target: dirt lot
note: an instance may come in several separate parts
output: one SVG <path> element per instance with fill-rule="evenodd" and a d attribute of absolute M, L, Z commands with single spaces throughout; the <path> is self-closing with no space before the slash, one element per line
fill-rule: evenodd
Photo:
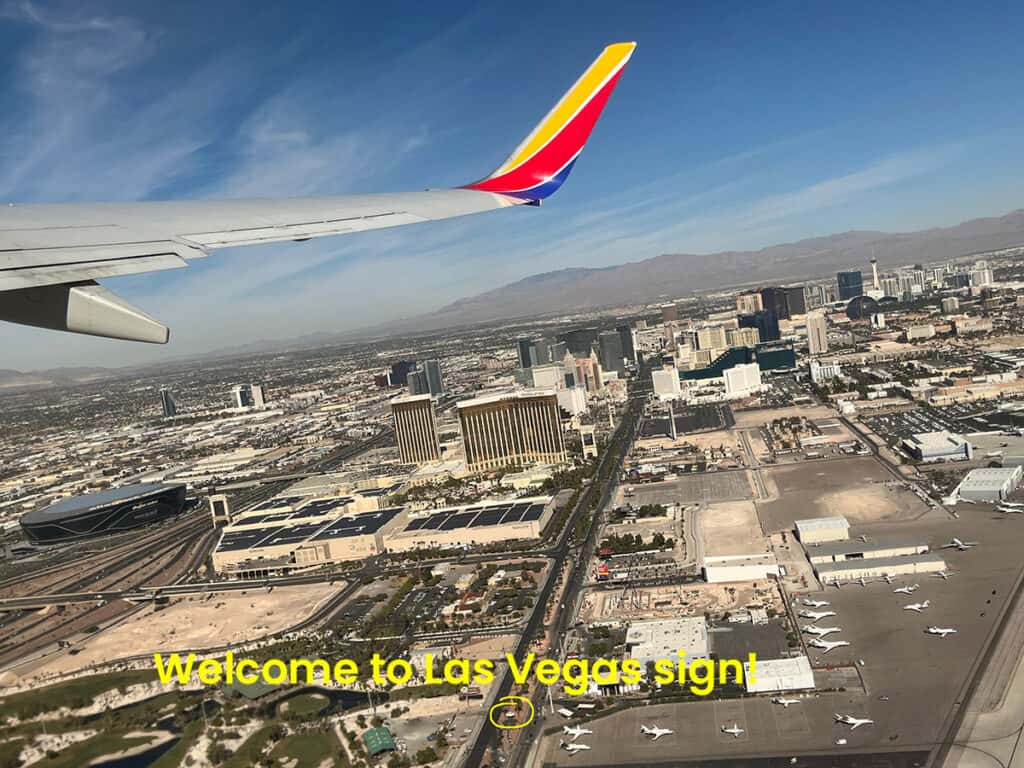
<path fill-rule="evenodd" d="M 756 604 L 771 604 L 781 609 L 778 593 L 772 582 L 757 583 L 758 590 L 750 583 L 722 585 L 697 583 L 673 586 L 632 589 L 592 589 L 585 593 L 579 619 L 585 622 L 653 618 L 675 618 L 683 616 L 700 616 L 707 612 L 719 614 Z"/>
<path fill-rule="evenodd" d="M 784 418 L 799 417 L 815 420 L 819 419 L 828 420 L 836 418 L 836 412 L 831 408 L 824 406 L 793 406 L 793 407 L 747 411 L 735 413 L 736 427 L 742 429 L 759 427 L 776 419 Z"/>
<path fill-rule="evenodd" d="M 768 551 L 768 544 L 761 532 L 755 504 L 749 501 L 711 504 L 699 514 L 700 531 L 703 542 L 703 552 L 705 557 L 757 554 Z"/>
<path fill-rule="evenodd" d="M 770 500 L 756 502 L 763 530 L 768 533 L 791 529 L 796 519 L 843 515 L 853 524 L 883 521 L 892 522 L 916 518 L 927 511 L 927 507 L 914 494 L 897 483 L 873 457 L 860 457 L 849 459 L 838 459 L 784 467 L 766 468 L 761 471 L 770 495 Z"/>
<path fill-rule="evenodd" d="M 207 648 L 255 640 L 299 623 L 319 605 L 345 586 L 314 584 L 279 588 L 270 593 L 258 586 L 244 593 L 227 593 L 178 599 L 158 612 L 149 607 L 121 623 L 99 633 L 78 645 L 80 652 L 75 655 L 61 654 L 33 671 L 32 675 L 69 673 L 90 665 L 142 654 Z"/>

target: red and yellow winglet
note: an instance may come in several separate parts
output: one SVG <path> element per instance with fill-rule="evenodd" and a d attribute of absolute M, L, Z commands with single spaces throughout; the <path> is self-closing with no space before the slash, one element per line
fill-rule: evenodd
<path fill-rule="evenodd" d="M 482 180 L 466 185 L 466 188 L 502 194 L 532 201 L 539 201 L 553 194 L 566 179 L 588 138 L 636 45 L 632 42 L 612 44 L 606 48 L 548 114 L 496 171 Z"/>

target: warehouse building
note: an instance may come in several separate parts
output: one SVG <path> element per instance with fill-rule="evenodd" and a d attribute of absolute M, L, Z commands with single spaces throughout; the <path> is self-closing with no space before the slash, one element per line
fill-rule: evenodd
<path fill-rule="evenodd" d="M 845 517 L 839 516 L 807 519 L 794 521 L 798 538 L 804 545 L 845 540 L 849 539 L 849 524 Z"/>
<path fill-rule="evenodd" d="M 965 500 L 995 503 L 1008 498 L 1019 486 L 1024 469 L 1020 466 L 995 468 L 979 468 L 971 470 L 957 488 L 953 495 Z"/>
<path fill-rule="evenodd" d="M 748 693 L 779 693 L 790 691 L 814 689 L 815 685 L 813 671 L 806 655 L 791 658 L 777 659 L 757 659 L 755 667 L 752 671 L 749 662 L 744 662 L 744 679 Z"/>
<path fill-rule="evenodd" d="M 973 456 L 971 443 L 961 436 L 942 429 L 942 431 L 918 433 L 903 440 L 902 447 L 910 456 L 919 461 L 929 462 L 970 460 Z"/>
<path fill-rule="evenodd" d="M 662 619 L 633 621 L 628 628 L 625 639 L 626 651 L 630 658 L 638 660 L 645 670 L 648 664 L 661 660 L 669 660 L 676 664 L 680 661 L 679 653 L 684 651 L 687 662 L 709 658 L 709 648 L 707 626 L 703 617 L 686 617 L 666 620 Z"/>
<path fill-rule="evenodd" d="M 946 570 L 947 566 L 943 558 L 936 554 L 928 554 L 840 561 L 818 563 L 814 565 L 818 580 L 825 584 L 835 581 L 839 582 L 891 576 L 935 573 Z M 760 663 L 757 670 L 760 672 Z"/>
<path fill-rule="evenodd" d="M 854 560 L 870 560 L 927 554 L 929 550 L 928 545 L 901 540 L 886 540 L 866 542 L 855 540 L 856 541 L 832 542 L 806 547 L 809 560 L 813 565 Z"/>
<path fill-rule="evenodd" d="M 773 554 L 767 553 L 756 555 L 743 555 L 728 557 L 705 557 L 703 561 L 703 576 L 708 583 L 717 583 L 747 581 L 759 581 L 770 577 L 774 578 L 779 575 L 779 566 Z"/>
<path fill-rule="evenodd" d="M 554 512 L 553 496 L 539 496 L 508 501 L 482 502 L 470 505 L 428 510 L 410 514 L 384 537 L 384 545 L 389 552 L 401 552 L 419 549 L 448 548 L 490 544 L 504 541 L 538 539 Z"/>

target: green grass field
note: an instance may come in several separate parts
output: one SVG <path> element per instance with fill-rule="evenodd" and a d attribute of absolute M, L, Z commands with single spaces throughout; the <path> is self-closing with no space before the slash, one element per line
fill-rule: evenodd
<path fill-rule="evenodd" d="M 43 768 L 79 768 L 88 764 L 96 758 L 115 753 L 125 749 L 148 743 L 149 739 L 145 737 L 134 737 L 128 738 L 121 734 L 109 734 L 101 733 L 91 739 L 78 743 L 61 752 L 53 759 L 46 758 L 34 764 Z"/>
<path fill-rule="evenodd" d="M 321 694 L 308 693 L 295 696 L 282 703 L 279 708 L 279 712 L 288 716 L 303 717 L 316 715 L 328 707 L 330 700 L 325 696 Z"/>
<path fill-rule="evenodd" d="M 254 733 L 240 745 L 232 757 L 223 763 L 223 768 L 250 768 L 257 765 L 264 749 L 274 731 L 281 726 L 277 723 L 269 723 Z"/>
<path fill-rule="evenodd" d="M 317 768 L 324 760 L 329 758 L 334 761 L 330 764 L 337 768 L 342 768 L 347 765 L 341 747 L 333 733 L 306 733 L 291 735 L 282 740 L 271 752 L 271 757 L 278 759 L 286 759 L 291 758 L 297 760 L 295 768 Z"/>
<path fill-rule="evenodd" d="M 0 719 L 11 717 L 25 719 L 66 706 L 72 708 L 84 707 L 91 703 L 97 695 L 115 688 L 156 680 L 155 670 L 139 670 L 90 676 L 5 697 L 0 700 Z"/>

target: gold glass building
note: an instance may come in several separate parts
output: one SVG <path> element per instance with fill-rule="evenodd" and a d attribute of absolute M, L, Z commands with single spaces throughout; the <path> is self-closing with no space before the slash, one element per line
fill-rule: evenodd
<path fill-rule="evenodd" d="M 484 396 L 457 403 L 467 465 L 470 472 L 528 463 L 562 463 L 566 458 L 556 392 L 548 390 L 526 390 L 518 392 Z"/>
<path fill-rule="evenodd" d="M 431 397 L 429 394 L 400 396 L 390 401 L 394 424 L 397 444 L 402 462 L 409 464 L 421 464 L 440 460 L 440 449 Z"/>

